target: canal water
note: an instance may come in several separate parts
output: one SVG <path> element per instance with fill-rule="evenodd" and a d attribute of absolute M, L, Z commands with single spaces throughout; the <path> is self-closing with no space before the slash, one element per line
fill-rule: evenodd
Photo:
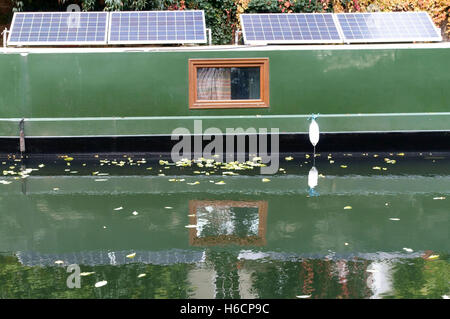
<path fill-rule="evenodd" d="M 222 164 L 213 159 L 173 163 L 163 156 L 151 154 L 101 154 L 30 157 L 22 159 L 11 157 L 1 157 L 0 196 L 0 298 L 298 298 L 446 298 L 450 293 L 450 256 L 449 231 L 450 193 L 450 153 L 350 153 L 316 154 L 314 164 L 318 172 L 317 185 L 312 191 L 308 185 L 308 175 L 313 165 L 313 154 L 295 153 L 280 156 L 280 171 L 274 175 L 260 175 L 259 159 L 250 157 L 248 163 Z"/>

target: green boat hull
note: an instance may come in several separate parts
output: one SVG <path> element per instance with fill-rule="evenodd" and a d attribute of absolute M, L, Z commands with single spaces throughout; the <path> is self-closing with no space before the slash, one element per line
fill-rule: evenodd
<path fill-rule="evenodd" d="M 308 118 L 312 113 L 320 114 L 317 120 L 322 133 L 411 132 L 450 131 L 450 45 L 385 45 L 345 46 L 242 47 L 207 47 L 203 51 L 198 48 L 148 49 L 141 52 L 128 52 L 124 50 L 90 49 L 82 50 L 61 49 L 57 51 L 33 49 L 10 49 L 0 56 L 0 138 L 15 138 L 19 137 L 19 122 L 24 119 L 24 137 L 70 137 L 147 136 L 170 135 L 175 128 L 182 127 L 194 132 L 194 120 L 202 120 L 203 129 L 214 127 L 224 132 L 229 128 L 277 128 L 280 133 L 306 133 L 309 125 Z M 247 58 L 252 57 L 269 57 L 270 73 L 270 108 L 211 109 L 189 109 L 188 60 L 194 58 Z"/>

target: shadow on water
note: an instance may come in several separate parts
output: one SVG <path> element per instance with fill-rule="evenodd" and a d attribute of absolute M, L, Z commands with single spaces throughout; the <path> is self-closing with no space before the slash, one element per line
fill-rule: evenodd
<path fill-rule="evenodd" d="M 19 159 L 1 158 L 0 202 L 0 297 L 6 298 L 441 298 L 448 295 L 450 275 L 448 238 L 450 201 L 450 153 L 357 153 L 318 154 L 313 163 L 317 170 L 311 184 L 312 154 L 296 153 L 280 157 L 280 171 L 274 175 L 259 175 L 258 160 L 229 165 L 206 159 L 173 163 L 166 158 L 150 154 L 90 155 Z M 82 271 L 81 288 L 69 289 L 66 284 L 67 276 L 66 266 L 77 263 Z M 95 282 L 107 280 L 106 286 L 95 288 Z"/>

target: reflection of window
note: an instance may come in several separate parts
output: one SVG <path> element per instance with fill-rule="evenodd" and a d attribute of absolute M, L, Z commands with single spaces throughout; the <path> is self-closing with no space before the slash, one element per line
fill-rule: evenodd
<path fill-rule="evenodd" d="M 267 58 L 252 58 L 250 59 L 211 59 L 203 60 L 193 59 L 189 60 L 189 96 L 190 108 L 235 108 L 258 107 L 269 107 L 269 70 Z"/>
<path fill-rule="evenodd" d="M 247 245 L 253 245 L 260 246 L 265 244 L 265 239 L 267 208 L 267 202 L 263 201 L 246 202 L 244 201 L 190 201 L 189 205 L 190 209 L 190 224 L 194 224 L 198 227 L 190 229 L 190 244 L 194 246 L 230 244 Z"/>

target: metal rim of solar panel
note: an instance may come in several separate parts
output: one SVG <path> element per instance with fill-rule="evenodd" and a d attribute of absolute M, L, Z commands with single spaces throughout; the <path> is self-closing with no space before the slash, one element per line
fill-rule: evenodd
<path fill-rule="evenodd" d="M 13 18 L 7 41 L 7 45 L 26 46 L 39 46 L 62 45 L 103 45 L 107 44 L 108 24 L 108 12 L 15 12 Z M 99 33 L 97 29 L 95 31 L 95 37 L 96 39 L 100 33 L 102 40 L 87 40 L 87 33 L 86 36 L 86 40 L 79 39 L 71 40 L 64 40 L 48 41 L 40 40 L 30 41 L 30 35 L 27 40 L 14 40 L 14 32 L 16 27 L 18 27 L 16 22 L 19 17 L 36 16 L 36 15 L 49 16 L 53 16 L 57 15 L 62 16 L 70 16 L 74 17 L 78 15 L 80 19 L 84 16 L 89 18 L 89 16 L 95 16 L 104 20 L 105 23 L 103 32 Z M 56 34 L 56 38 L 60 37 L 60 34 Z M 22 32 L 19 32 L 19 39 L 20 37 Z M 59 25 L 58 32 L 61 26 L 61 25 Z M 67 31 L 67 36 L 70 34 Z"/>
<path fill-rule="evenodd" d="M 108 44 L 176 44 L 199 43 L 207 43 L 205 18 L 203 10 L 194 10 L 172 11 L 167 10 L 165 11 L 123 11 L 111 12 L 109 17 Z M 114 27 L 113 18 L 116 15 L 136 14 L 137 16 L 146 14 L 150 14 L 159 15 L 163 13 L 165 14 L 176 15 L 185 15 L 191 13 L 195 15 L 196 13 L 200 13 L 202 21 L 201 24 L 201 32 L 202 34 L 201 39 L 184 39 L 176 40 L 178 39 L 154 40 L 126 40 L 122 39 L 118 40 L 112 40 L 111 37 L 113 33 L 112 28 Z"/>
<path fill-rule="evenodd" d="M 406 42 L 429 42 L 442 41 L 442 37 L 438 28 L 436 28 L 428 13 L 423 11 L 416 12 L 385 12 L 363 13 L 289 13 L 291 14 L 277 13 L 251 14 L 241 14 L 241 24 L 245 44 L 253 44 L 257 45 L 266 44 L 310 44 L 319 43 L 323 44 L 334 43 L 367 43 Z M 340 37 L 332 40 L 326 39 L 309 39 L 295 40 L 275 39 L 271 40 L 263 39 L 258 39 L 252 40 L 248 39 L 248 30 L 246 30 L 245 18 L 249 16 L 282 16 L 286 17 L 290 15 L 331 15 L 333 18 L 334 26 L 337 30 Z M 339 17 L 357 16 L 362 17 L 370 15 L 395 15 L 399 16 L 405 14 L 418 15 L 425 15 L 428 26 L 431 30 L 432 34 L 426 37 L 411 36 L 409 37 L 387 37 L 369 38 L 365 37 L 357 38 L 352 38 L 346 37 L 345 32 L 346 28 L 342 26 Z M 327 26 L 328 29 L 331 26 Z"/>

